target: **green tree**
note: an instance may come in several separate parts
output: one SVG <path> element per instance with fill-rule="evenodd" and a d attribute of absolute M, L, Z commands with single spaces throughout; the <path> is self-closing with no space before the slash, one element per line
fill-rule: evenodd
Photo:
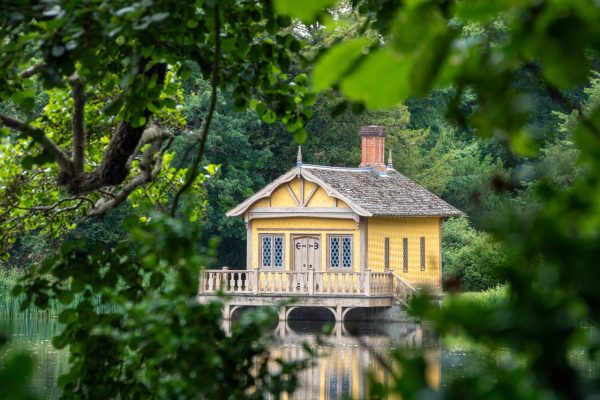
<path fill-rule="evenodd" d="M 291 54 L 300 50 L 300 41 L 291 34 L 278 29 L 290 26 L 290 18 L 276 15 L 269 4 L 235 1 L 226 3 L 169 1 L 158 4 L 118 1 L 92 7 L 79 1 L 25 2 L 2 2 L 0 10 L 0 33 L 2 60 L 0 67 L 0 100 L 14 102 L 19 113 L 11 113 L 12 105 L 0 115 L 3 126 L 0 146 L 2 160 L 17 160 L 21 162 L 3 164 L 1 218 L 0 223 L 4 226 L 3 243 L 13 242 L 19 229 L 51 229 L 57 219 L 56 227 L 73 227 L 74 214 L 102 215 L 132 195 L 167 202 L 167 193 L 175 191 L 172 213 L 180 197 L 194 183 L 216 103 L 218 88 L 230 88 L 237 109 L 252 106 L 264 120 L 270 123 L 280 118 L 300 139 L 306 135 L 301 126 L 308 116 L 306 109 L 315 99 L 306 89 L 306 77 L 300 77 L 293 81 L 285 74 L 289 70 Z M 199 148 L 188 171 L 172 171 L 166 161 L 174 130 L 181 127 L 179 79 L 189 76 L 189 62 L 195 62 L 211 87 L 210 103 L 193 145 Z M 36 108 L 36 90 L 39 86 L 51 96 L 46 104 Z M 42 223 L 31 216 L 41 214 L 48 218 Z M 148 194 L 148 187 L 154 187 L 154 193 Z M 29 172 L 34 164 L 41 167 Z"/>
<path fill-rule="evenodd" d="M 443 279 L 447 288 L 454 291 L 458 290 L 475 291 L 488 289 L 505 283 L 505 270 L 507 266 L 506 249 L 488 234 L 476 231 L 469 223 L 468 218 L 463 217 L 446 221 L 443 226 Z"/>

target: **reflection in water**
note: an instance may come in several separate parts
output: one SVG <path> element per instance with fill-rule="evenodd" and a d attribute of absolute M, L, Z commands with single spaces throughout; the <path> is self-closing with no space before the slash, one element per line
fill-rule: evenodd
<path fill-rule="evenodd" d="M 390 382 L 389 374 L 376 359 L 375 352 L 386 361 L 390 362 L 390 352 L 397 346 L 408 350 L 423 346 L 428 363 L 427 378 L 430 385 L 435 388 L 439 388 L 441 372 L 440 366 L 441 354 L 441 345 L 428 325 L 411 323 L 335 323 L 331 336 L 325 338 L 325 343 L 318 343 L 316 339 L 327 322 L 297 321 L 292 320 L 287 323 L 281 322 L 276 330 L 279 340 L 272 350 L 273 356 L 289 360 L 307 358 L 302 343 L 308 343 L 320 356 L 312 367 L 302 372 L 299 378 L 300 385 L 291 399 L 321 399 L 368 398 L 368 386 L 365 373 L 368 369 L 381 381 Z M 362 343 L 357 340 L 354 335 L 360 336 Z"/>
<path fill-rule="evenodd" d="M 372 370 L 380 381 L 391 382 L 387 372 L 376 360 L 372 351 L 376 351 L 385 360 L 389 361 L 391 350 L 398 347 L 414 348 L 424 346 L 428 360 L 428 381 L 432 387 L 439 387 L 441 374 L 440 370 L 441 348 L 440 342 L 427 324 L 399 323 L 348 322 L 334 325 L 332 335 L 325 338 L 325 343 L 317 343 L 317 335 L 323 331 L 326 321 L 306 321 L 292 320 L 287 323 L 280 323 L 275 330 L 278 340 L 272 349 L 273 356 L 289 360 L 308 358 L 302 345 L 306 342 L 310 344 L 320 356 L 312 367 L 302 372 L 299 378 L 300 386 L 293 395 L 285 398 L 298 400 L 309 399 L 317 399 L 368 398 L 368 386 L 364 371 Z M 54 399 L 59 398 L 60 392 L 56 385 L 56 379 L 68 370 L 68 350 L 55 350 L 51 344 L 51 339 L 60 331 L 60 324 L 55 320 L 40 319 L 0 321 L 0 329 L 10 332 L 10 348 L 28 349 L 34 356 L 36 366 L 33 379 L 34 388 L 41 398 Z M 445 360 L 446 365 L 452 366 L 471 358 L 463 351 L 454 353 L 446 351 Z M 360 336 L 365 345 L 361 345 L 352 334 Z M 0 352 L 0 364 L 7 351 Z M 229 328 L 228 322 L 224 328 Z"/>
<path fill-rule="evenodd" d="M 68 350 L 64 349 L 60 350 L 55 349 L 51 343 L 52 337 L 59 333 L 60 325 L 55 319 L 38 318 L 40 319 L 33 319 L 0 320 L 0 330 L 9 334 L 9 340 L 8 348 L 3 348 L 0 352 L 0 365 L 7 353 L 13 350 L 26 350 L 33 356 L 35 365 L 32 383 L 35 392 L 40 398 L 53 399 L 58 398 L 61 393 L 56 384 L 56 379 L 68 370 Z"/>

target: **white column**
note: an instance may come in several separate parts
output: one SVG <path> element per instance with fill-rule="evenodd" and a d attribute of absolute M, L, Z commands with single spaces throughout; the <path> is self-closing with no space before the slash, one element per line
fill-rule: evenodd
<path fill-rule="evenodd" d="M 252 270 L 252 220 L 247 220 L 246 223 L 247 237 L 246 242 L 247 240 L 247 250 L 246 265 L 246 269 L 248 270 Z"/>

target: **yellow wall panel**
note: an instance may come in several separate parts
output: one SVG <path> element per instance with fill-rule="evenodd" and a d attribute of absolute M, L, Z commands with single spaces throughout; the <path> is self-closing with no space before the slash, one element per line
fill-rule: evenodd
<path fill-rule="evenodd" d="M 282 185 L 271 194 L 271 207 L 297 207 L 297 203 L 295 201 L 290 195 L 288 189 L 285 184 Z"/>
<path fill-rule="evenodd" d="M 295 179 L 291 181 L 290 180 L 289 184 L 294 194 L 298 200 L 300 202 L 301 202 L 301 198 L 300 181 L 299 179 Z"/>
<path fill-rule="evenodd" d="M 345 202 L 341 200 L 337 200 L 337 207 L 342 208 L 348 209 L 350 208 Z"/>
<path fill-rule="evenodd" d="M 440 255 L 441 219 L 436 217 L 414 217 L 410 218 L 394 217 L 371 217 L 368 222 L 368 266 L 374 271 L 383 271 L 385 264 L 384 258 L 385 238 L 389 238 L 390 253 L 389 258 L 389 267 L 398 275 L 414 286 L 423 287 L 440 288 L 441 282 L 441 264 Z M 403 262 L 404 258 L 403 243 L 404 238 L 408 239 L 408 272 L 403 272 Z M 425 237 L 425 270 L 421 271 L 420 237 Z"/>
<path fill-rule="evenodd" d="M 328 195 L 322 188 L 319 188 L 314 194 L 307 205 L 307 207 L 319 207 L 317 208 L 326 207 L 333 207 L 333 198 Z"/>
<path fill-rule="evenodd" d="M 305 180 L 304 181 L 305 199 L 309 199 L 308 198 L 315 187 L 319 186 L 318 185 L 312 182 Z"/>
<path fill-rule="evenodd" d="M 266 199 L 262 199 L 260 200 L 259 200 L 253 204 L 252 208 L 256 208 L 267 207 L 268 203 L 268 200 Z"/>
<path fill-rule="evenodd" d="M 255 270 L 260 264 L 259 243 L 259 234 L 275 233 L 284 235 L 284 264 L 285 270 L 290 270 L 291 264 L 291 244 L 292 236 L 309 234 L 313 236 L 318 236 L 321 240 L 321 266 L 322 270 L 326 269 L 328 245 L 327 242 L 327 234 L 334 234 L 353 235 L 353 271 L 360 271 L 359 231 L 355 221 L 344 219 L 298 217 L 300 218 L 278 218 L 256 219 L 252 220 L 252 266 Z"/>

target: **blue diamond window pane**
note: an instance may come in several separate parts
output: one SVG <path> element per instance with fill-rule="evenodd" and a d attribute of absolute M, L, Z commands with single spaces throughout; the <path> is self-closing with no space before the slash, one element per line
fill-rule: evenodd
<path fill-rule="evenodd" d="M 340 241 L 338 237 L 332 237 L 330 243 L 330 251 L 331 267 L 339 267 L 340 262 L 339 259 L 339 246 L 340 248 L 339 241 Z"/>
<path fill-rule="evenodd" d="M 341 381 L 341 392 L 340 394 L 344 397 L 350 397 L 351 393 L 350 389 L 351 385 L 350 373 L 348 371 L 344 371 L 342 374 Z"/>
<path fill-rule="evenodd" d="M 271 242 L 272 238 L 270 237 L 263 237 L 262 242 L 262 265 L 265 267 L 271 266 Z"/>
<path fill-rule="evenodd" d="M 343 267 L 347 268 L 351 267 L 352 259 L 351 261 L 352 256 L 351 251 L 351 239 L 348 237 L 344 237 L 342 240 L 342 249 Z"/>
<path fill-rule="evenodd" d="M 283 263 L 283 238 L 281 237 L 274 237 L 274 265 L 277 267 L 282 267 Z"/>

